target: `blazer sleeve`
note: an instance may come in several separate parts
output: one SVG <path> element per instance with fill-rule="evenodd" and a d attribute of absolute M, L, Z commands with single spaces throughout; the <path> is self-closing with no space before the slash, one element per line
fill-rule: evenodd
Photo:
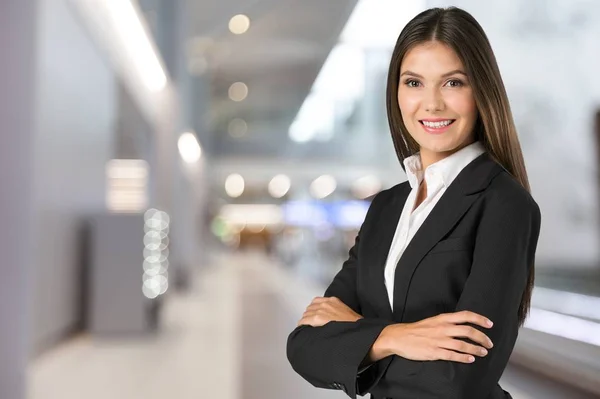
<path fill-rule="evenodd" d="M 494 346 L 484 358 L 475 357 L 475 362 L 470 364 L 446 361 L 423 362 L 416 376 L 408 372 L 403 375 L 386 375 L 386 379 L 393 379 L 401 391 L 397 394 L 419 392 L 419 398 L 470 399 L 486 399 L 494 389 L 499 389 L 497 384 L 507 364 L 515 344 L 519 328 L 518 311 L 527 280 L 528 274 L 534 260 L 540 228 L 541 216 L 538 205 L 529 197 L 526 202 L 513 197 L 495 201 L 493 208 L 483 214 L 477 233 L 471 271 L 456 307 L 456 311 L 469 310 L 487 317 L 494 322 L 493 328 L 489 329 L 471 325 L 490 337 Z M 392 362 L 399 363 L 393 369 L 415 370 L 410 360 L 394 356 Z"/>
<path fill-rule="evenodd" d="M 383 329 L 393 322 L 377 319 L 362 319 L 355 322 L 331 322 L 319 327 L 314 327 L 305 325 L 296 327 L 289 336 L 287 342 L 287 357 L 294 370 L 315 387 L 331 389 L 341 389 L 349 396 L 354 399 L 357 392 L 357 376 L 360 364 L 366 356 Z M 355 240 L 355 245 L 349 250 L 349 257 L 343 264 L 341 269 L 326 290 L 324 296 L 328 297 L 335 296 L 356 312 L 361 314 L 356 288 L 358 253 L 361 234 L 373 212 L 379 205 L 380 193 L 372 202 L 364 222 Z"/>

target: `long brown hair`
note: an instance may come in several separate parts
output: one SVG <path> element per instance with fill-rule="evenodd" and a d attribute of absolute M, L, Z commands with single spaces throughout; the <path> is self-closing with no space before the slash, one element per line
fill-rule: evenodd
<path fill-rule="evenodd" d="M 463 63 L 472 88 L 479 115 L 475 127 L 475 136 L 484 146 L 493 159 L 504 167 L 529 193 L 530 187 L 523 157 L 508 99 L 495 56 L 485 32 L 471 14 L 457 7 L 427 9 L 411 20 L 402 31 L 395 46 L 392 56 L 388 76 L 386 100 L 388 119 L 395 150 L 403 168 L 403 160 L 419 151 L 419 146 L 411 136 L 403 123 L 398 102 L 398 92 L 401 64 L 406 53 L 416 45 L 434 41 L 440 42 L 453 49 Z M 534 282 L 534 264 L 530 268 L 527 283 L 518 312 L 519 324 L 523 324 L 528 314 Z"/>

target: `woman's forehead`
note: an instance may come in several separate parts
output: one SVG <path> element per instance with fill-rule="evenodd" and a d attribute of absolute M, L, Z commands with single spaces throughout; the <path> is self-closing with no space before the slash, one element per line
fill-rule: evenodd
<path fill-rule="evenodd" d="M 425 77 L 430 76 L 439 76 L 455 70 L 464 70 L 463 63 L 455 51 L 446 45 L 439 42 L 429 42 L 415 45 L 407 52 L 402 61 L 401 66 L 401 74 L 408 70 Z"/>

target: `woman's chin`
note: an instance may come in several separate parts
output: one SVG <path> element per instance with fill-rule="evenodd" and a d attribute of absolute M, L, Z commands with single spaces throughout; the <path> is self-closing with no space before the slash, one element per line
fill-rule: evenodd
<path fill-rule="evenodd" d="M 421 151 L 425 150 L 426 151 L 432 153 L 444 153 L 452 150 L 458 146 L 453 144 L 455 142 L 449 142 L 440 140 L 435 142 L 428 141 L 421 146 Z"/>

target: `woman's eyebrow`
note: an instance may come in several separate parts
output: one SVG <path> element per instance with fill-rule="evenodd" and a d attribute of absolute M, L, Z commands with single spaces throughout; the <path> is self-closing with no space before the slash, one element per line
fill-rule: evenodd
<path fill-rule="evenodd" d="M 457 74 L 461 74 L 467 77 L 467 74 L 463 71 L 459 69 L 457 69 L 452 71 L 451 71 L 442 75 L 442 77 L 446 77 Z"/>
<path fill-rule="evenodd" d="M 465 76 L 466 78 L 467 74 L 465 72 L 459 69 L 457 69 L 446 73 L 442 75 L 442 78 L 457 74 L 461 74 Z M 423 79 L 423 76 L 409 70 L 402 72 L 400 76 L 408 75 L 419 78 Z"/>

